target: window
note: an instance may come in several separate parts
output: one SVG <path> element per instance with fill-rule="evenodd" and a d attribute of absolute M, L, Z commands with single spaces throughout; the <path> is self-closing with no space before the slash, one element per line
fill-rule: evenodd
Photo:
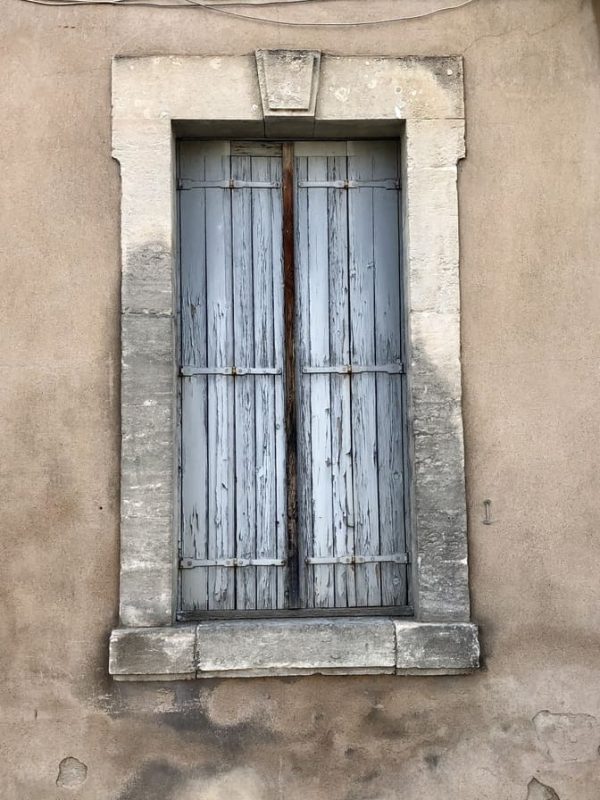
<path fill-rule="evenodd" d="M 238 56 L 116 58 L 112 65 L 113 154 L 120 164 L 122 285 L 120 596 L 119 623 L 110 636 L 110 673 L 119 680 L 310 674 L 446 674 L 467 672 L 479 666 L 478 632 L 470 617 L 461 394 L 457 163 L 464 155 L 464 115 L 461 58 L 377 58 L 279 50 Z M 270 186 L 182 188 L 184 237 L 178 236 L 177 163 L 178 140 L 231 140 L 229 152 L 205 159 L 204 172 L 179 173 L 183 181 L 251 181 Z M 187 302 L 188 318 L 211 310 L 219 333 L 203 339 L 181 336 L 187 364 L 179 347 L 180 290 L 199 302 Z M 220 514 L 187 528 L 204 487 L 211 487 Z M 278 531 L 289 496 L 298 498 L 297 547 Z M 282 249 L 284 285 L 291 244 L 297 252 L 293 303 L 284 290 L 283 308 L 271 304 L 281 292 Z M 297 424 L 298 492 L 292 493 L 290 447 L 280 445 L 292 419 Z M 379 313 L 372 270 L 352 273 L 354 253 L 359 264 L 395 263 L 395 270 L 377 270 L 386 313 Z M 398 419 L 387 440 L 385 464 L 368 462 L 373 436 Z M 281 142 L 281 155 L 236 151 L 242 141 Z M 344 513 L 347 538 L 336 537 L 334 501 L 353 499 Z M 386 504 L 387 483 L 397 482 L 400 433 L 404 490 L 393 493 L 396 505 Z M 252 292 L 242 305 L 239 264 L 253 268 Z M 326 293 L 335 274 L 348 277 L 348 310 L 342 314 L 344 290 Z M 275 563 L 227 567 L 216 560 L 245 557 L 275 559 Z M 400 142 L 401 157 L 391 155 L 379 172 L 368 172 L 393 141 Z M 178 240 L 187 248 L 189 283 L 180 286 Z M 213 221 L 194 208 L 207 193 L 221 197 L 220 205 L 210 204 Z M 352 469 L 352 494 L 334 483 L 341 464 Z M 268 529 L 271 550 L 259 550 L 239 532 L 260 530 L 261 548 Z M 331 431 L 334 418 L 342 423 L 342 438 L 352 436 L 350 451 L 338 446 Z M 382 186 L 317 186 L 334 180 L 391 182 Z M 234 475 L 254 475 L 254 488 L 229 489 Z M 221 264 L 221 270 L 200 269 L 209 230 L 211 263 Z M 216 422 L 200 426 L 203 390 Z M 293 227 L 286 211 L 291 199 L 289 176 L 297 194 Z M 365 525 L 364 503 L 379 511 L 377 524 Z M 262 471 L 264 443 L 271 447 L 274 469 Z M 403 318 L 394 300 L 399 259 Z M 180 542 L 188 559 L 212 563 L 180 568 Z M 372 282 L 373 294 L 352 288 L 361 276 Z M 219 296 L 229 280 L 232 314 Z M 238 246 L 236 237 L 251 236 L 262 246 Z M 295 336 L 286 313 L 300 311 Z M 331 337 L 331 319 L 349 333 Z M 227 374 L 234 368 L 261 370 L 253 375 Z M 254 278 L 265 276 L 265 291 L 254 291 Z M 402 553 L 410 552 L 410 583 L 407 579 Z M 292 562 L 295 555 L 299 581 L 294 595 Z M 211 281 L 210 289 L 193 285 L 205 274 Z M 182 460 L 184 487 L 183 515 L 179 495 Z M 369 435 L 358 429 L 370 412 Z M 271 520 L 250 525 L 257 511 Z M 382 351 L 377 336 L 396 343 Z M 217 450 L 215 436 L 227 441 L 227 449 Z M 401 614 L 410 592 L 411 616 Z M 235 335 L 242 322 L 253 335 Z M 239 425 L 247 412 L 255 427 Z M 345 463 L 334 459 L 336 448 L 347 456 Z M 306 304 L 318 317 L 302 316 Z M 236 440 L 248 432 L 250 447 Z M 363 557 L 398 560 L 358 562 Z M 261 252 L 271 260 L 254 265 Z M 241 401 L 254 398 L 253 412 Z M 329 562 L 341 556 L 355 563 Z M 329 247 L 330 231 L 340 238 Z"/>
<path fill-rule="evenodd" d="M 388 609 L 408 614 L 403 402 L 402 305 L 400 286 L 400 178 L 398 141 L 314 142 L 181 142 L 179 190 L 181 245 L 181 464 L 182 470 L 181 619 L 228 611 L 303 609 Z"/>

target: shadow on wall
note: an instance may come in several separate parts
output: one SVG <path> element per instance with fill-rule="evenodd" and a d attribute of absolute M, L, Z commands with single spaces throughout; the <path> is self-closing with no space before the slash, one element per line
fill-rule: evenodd
<path fill-rule="evenodd" d="M 195 776 L 187 776 L 177 768 L 163 761 L 152 761 L 144 765 L 140 772 L 136 774 L 124 791 L 119 795 L 118 800 L 188 800 L 221 800 L 225 797 L 229 800 L 264 800 L 266 788 L 253 770 L 240 768 L 220 776 L 210 775 L 199 773 Z"/>
<path fill-rule="evenodd" d="M 599 38 L 599 47 L 600 45 L 600 0 L 592 0 L 592 5 L 596 21 L 596 25 L 598 30 Z"/>

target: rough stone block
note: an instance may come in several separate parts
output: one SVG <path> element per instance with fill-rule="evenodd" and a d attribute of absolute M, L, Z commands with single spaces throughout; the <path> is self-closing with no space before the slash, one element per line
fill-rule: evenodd
<path fill-rule="evenodd" d="M 114 677 L 125 676 L 132 678 L 146 679 L 150 676 L 195 677 L 194 657 L 195 635 L 195 626 L 180 626 L 159 628 L 117 628 L 111 633 L 110 644 L 109 671 Z"/>
<path fill-rule="evenodd" d="M 435 671 L 469 671 L 478 667 L 480 654 L 477 627 L 469 623 L 426 624 L 395 620 L 394 624 L 396 632 L 396 665 L 398 671 L 428 670 Z"/>
<path fill-rule="evenodd" d="M 365 617 L 352 619 L 311 619 L 209 622 L 198 625 L 197 652 L 197 666 L 199 673 L 238 673 L 262 675 L 340 672 L 344 673 L 378 671 L 392 673 L 394 665 L 394 626 L 390 619 Z"/>

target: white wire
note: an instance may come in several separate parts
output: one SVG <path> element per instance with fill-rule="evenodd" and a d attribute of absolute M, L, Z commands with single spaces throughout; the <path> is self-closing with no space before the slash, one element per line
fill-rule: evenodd
<path fill-rule="evenodd" d="M 376 20 L 366 20 L 355 22 L 295 22 L 285 21 L 232 12 L 200 0 L 184 0 L 188 5 L 235 18 L 251 21 L 289 27 L 363 27 L 417 19 L 460 8 L 475 2 L 475 0 L 463 0 L 457 4 L 443 7 L 415 14 Z M 163 3 L 143 2 L 143 0 L 21 0 L 25 2 L 48 6 L 80 6 L 99 5 L 140 6 L 160 8 L 179 8 L 186 7 L 176 3 Z M 239 5 L 247 7 L 285 4 L 285 0 L 266 0 L 260 3 L 246 4 L 240 1 Z M 305 3 L 322 1 L 320 0 L 298 0 Z"/>

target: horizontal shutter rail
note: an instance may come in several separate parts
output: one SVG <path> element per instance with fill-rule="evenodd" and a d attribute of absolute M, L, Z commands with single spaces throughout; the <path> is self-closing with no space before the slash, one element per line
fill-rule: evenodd
<path fill-rule="evenodd" d="M 393 364 L 371 365 L 346 365 L 324 366 L 317 367 L 313 366 L 306 366 L 301 370 L 306 374 L 328 374 L 332 373 L 339 374 L 372 373 L 404 374 L 404 366 L 401 362 Z"/>
<path fill-rule="evenodd" d="M 180 376 L 187 377 L 213 375 L 237 376 L 260 375 L 282 375 L 282 369 L 277 367 L 240 367 L 236 366 L 226 367 L 199 367 L 186 365 L 180 368 Z"/>
<path fill-rule="evenodd" d="M 407 564 L 409 560 L 407 553 L 394 553 L 396 554 L 376 555 L 349 555 L 335 556 L 313 557 L 306 557 L 305 562 L 310 565 L 333 564 L 343 564 L 350 565 L 355 564 L 378 563 L 388 563 Z"/>
<path fill-rule="evenodd" d="M 330 180 L 316 181 L 300 180 L 297 184 L 299 188 L 329 188 L 346 189 L 369 188 L 380 188 L 392 190 L 398 190 L 401 183 L 397 180 L 390 179 L 388 180 Z"/>
<path fill-rule="evenodd" d="M 191 569 L 205 567 L 223 567 L 227 568 L 250 567 L 282 567 L 286 565 L 286 559 L 268 558 L 226 558 L 202 559 L 182 558 L 179 565 L 183 569 Z"/>
<path fill-rule="evenodd" d="M 178 189 L 184 191 L 195 189 L 220 188 L 223 189 L 241 189 L 245 188 L 256 189 L 276 189 L 281 188 L 282 184 L 280 181 L 250 181 L 230 179 L 231 180 L 207 180 L 203 181 L 188 179 L 180 179 L 178 182 Z"/>

